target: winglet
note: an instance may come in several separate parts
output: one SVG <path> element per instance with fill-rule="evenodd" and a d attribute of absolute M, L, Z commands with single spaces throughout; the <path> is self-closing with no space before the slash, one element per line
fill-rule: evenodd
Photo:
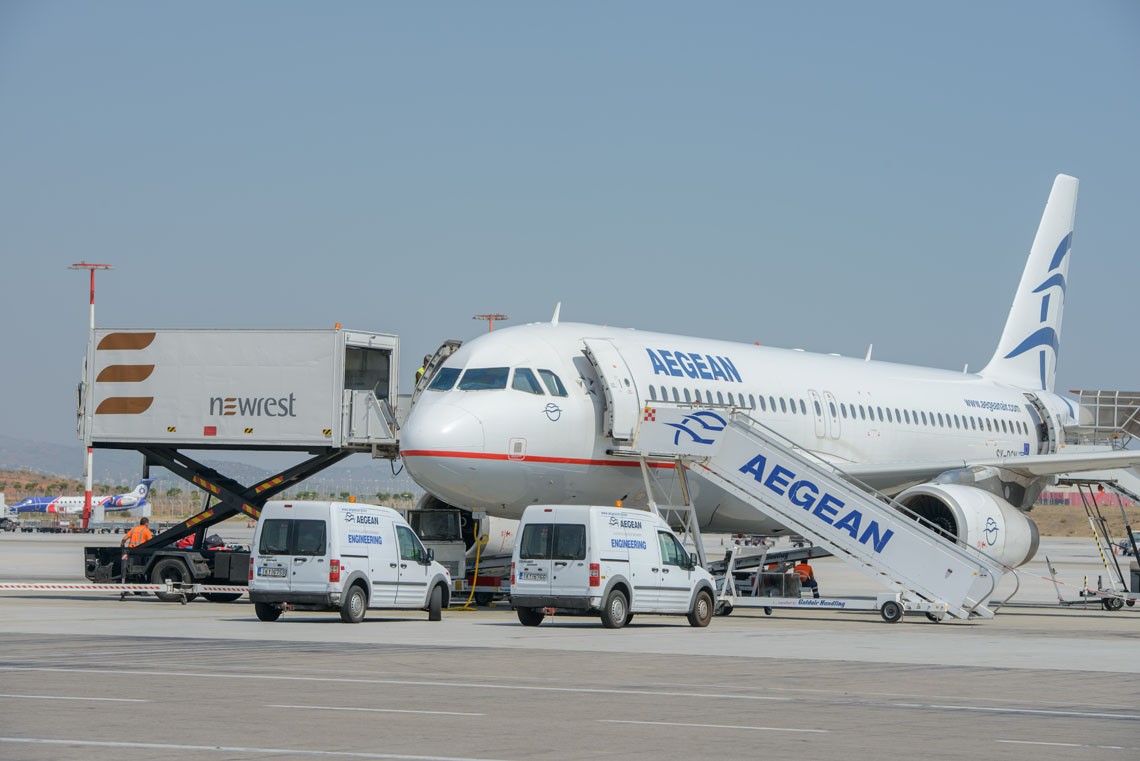
<path fill-rule="evenodd" d="M 1034 389 L 1053 390 L 1060 343 L 1060 335 L 1063 312 L 1079 182 L 1076 178 L 1062 174 L 1056 177 L 1000 340 L 994 355 L 980 374 L 988 379 Z"/>
<path fill-rule="evenodd" d="M 561 302 L 557 302 L 555 310 L 551 322 L 552 326 L 558 327 L 559 319 L 560 312 Z"/>

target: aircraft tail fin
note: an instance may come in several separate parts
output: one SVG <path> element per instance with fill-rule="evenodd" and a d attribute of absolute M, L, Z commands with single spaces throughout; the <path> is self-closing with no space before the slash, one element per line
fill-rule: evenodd
<path fill-rule="evenodd" d="M 1053 391 L 1060 342 L 1060 334 L 1067 283 L 1067 277 L 1074 224 L 1078 185 L 1077 178 L 1061 174 L 1056 177 L 1000 340 L 992 358 L 980 374 L 986 378 L 1026 388 Z"/>

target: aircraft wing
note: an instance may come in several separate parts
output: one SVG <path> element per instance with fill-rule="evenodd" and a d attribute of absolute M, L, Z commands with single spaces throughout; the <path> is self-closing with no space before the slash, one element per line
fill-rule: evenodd
<path fill-rule="evenodd" d="M 1048 455 L 1035 455 L 973 460 L 958 460 L 881 463 L 837 463 L 844 472 L 884 492 L 891 493 L 928 481 L 947 471 L 973 467 L 996 467 L 1027 478 L 1134 467 L 1140 467 L 1140 450 L 1116 450 L 1100 452 L 1079 452 Z"/>

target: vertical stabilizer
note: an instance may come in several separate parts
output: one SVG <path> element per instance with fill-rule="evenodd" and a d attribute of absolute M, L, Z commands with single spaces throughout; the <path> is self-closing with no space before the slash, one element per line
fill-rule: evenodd
<path fill-rule="evenodd" d="M 993 357 L 980 374 L 989 379 L 1031 389 L 1053 390 L 1060 343 L 1060 334 L 1067 283 L 1067 276 L 1075 215 L 1078 185 L 1077 178 L 1059 174 L 1055 180 L 999 343 Z"/>

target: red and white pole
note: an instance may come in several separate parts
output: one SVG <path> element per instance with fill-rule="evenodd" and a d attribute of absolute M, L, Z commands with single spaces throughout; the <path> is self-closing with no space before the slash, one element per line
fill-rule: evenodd
<path fill-rule="evenodd" d="M 88 269 L 90 274 L 90 317 L 89 321 L 88 358 L 92 359 L 90 348 L 94 339 L 95 319 L 95 273 L 97 269 L 112 269 L 110 264 L 94 264 L 83 261 L 69 266 L 70 269 Z M 92 503 L 93 459 L 93 448 L 89 445 L 86 450 L 85 473 L 85 489 L 84 504 L 82 516 L 82 529 L 87 530 L 90 518 Z"/>

